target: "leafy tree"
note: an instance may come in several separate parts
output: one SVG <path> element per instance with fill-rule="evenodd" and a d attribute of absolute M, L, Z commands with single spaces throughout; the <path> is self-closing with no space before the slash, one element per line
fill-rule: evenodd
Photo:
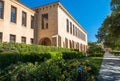
<path fill-rule="evenodd" d="M 120 31 L 119 33 L 120 29 L 120 0 L 112 0 L 111 3 L 111 7 L 112 11 L 111 15 L 107 16 L 103 23 L 101 27 L 99 28 L 98 33 L 96 36 L 98 38 L 98 42 L 100 42 L 105 43 L 103 44 L 107 47 L 110 47 L 114 49 L 119 48 L 120 48 L 120 42 L 119 44 L 120 40 Z"/>

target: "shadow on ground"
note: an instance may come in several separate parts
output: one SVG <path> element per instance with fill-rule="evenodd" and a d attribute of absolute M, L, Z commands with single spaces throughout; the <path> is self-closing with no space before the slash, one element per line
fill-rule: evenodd
<path fill-rule="evenodd" d="M 111 56 L 111 54 L 106 54 L 104 57 L 101 67 L 99 74 L 100 74 L 98 77 L 98 81 L 120 81 L 120 58 L 115 56 Z"/>

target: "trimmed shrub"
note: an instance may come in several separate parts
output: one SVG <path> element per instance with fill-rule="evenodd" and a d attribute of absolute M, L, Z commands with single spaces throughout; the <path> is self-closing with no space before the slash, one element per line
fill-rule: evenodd
<path fill-rule="evenodd" d="M 63 59 L 76 59 L 74 58 L 78 59 L 84 56 L 84 53 L 82 52 L 63 52 Z"/>
<path fill-rule="evenodd" d="M 120 51 L 115 51 L 111 52 L 112 54 L 116 55 L 120 55 Z"/>
<path fill-rule="evenodd" d="M 72 49 L 64 48 L 52 46 L 45 46 L 35 45 L 31 45 L 19 43 L 9 43 L 3 42 L 5 43 L 0 43 L 0 52 L 16 52 L 20 53 L 25 52 L 38 52 L 36 53 L 45 52 L 69 52 L 67 51 L 71 52 L 69 51 L 75 51 Z"/>

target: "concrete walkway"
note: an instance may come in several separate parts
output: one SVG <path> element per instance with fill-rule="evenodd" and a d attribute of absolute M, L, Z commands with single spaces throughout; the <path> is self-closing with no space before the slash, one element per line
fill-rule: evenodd
<path fill-rule="evenodd" d="M 120 56 L 115 56 L 107 52 L 108 53 L 105 53 L 101 67 L 98 78 L 98 81 L 120 81 Z"/>

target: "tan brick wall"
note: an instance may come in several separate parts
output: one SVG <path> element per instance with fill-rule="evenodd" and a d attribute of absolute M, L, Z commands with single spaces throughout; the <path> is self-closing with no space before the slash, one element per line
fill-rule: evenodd
<path fill-rule="evenodd" d="M 4 19 L 0 19 L 0 32 L 4 33 L 3 34 L 3 42 L 9 42 L 10 34 L 16 35 L 16 42 L 22 43 L 21 42 L 21 36 L 27 37 L 26 38 L 26 43 L 29 44 L 30 44 L 30 38 L 34 38 L 34 31 L 35 30 L 31 29 L 31 15 L 35 16 L 34 15 L 35 12 L 29 8 L 22 4 L 17 1 L 13 0 L 4 0 Z M 17 8 L 17 19 L 16 21 L 18 22 L 14 23 L 10 22 L 11 10 L 11 5 Z M 21 25 L 22 21 L 22 11 L 26 12 L 27 14 L 27 25 L 28 26 L 24 27 Z"/>
<path fill-rule="evenodd" d="M 57 35 L 58 31 L 58 27 L 57 24 L 58 26 L 57 21 L 58 21 L 57 16 L 57 4 L 51 4 L 53 5 L 49 5 L 41 7 L 40 7 L 34 10 L 38 11 L 37 17 L 38 19 L 37 24 L 38 22 L 38 26 L 36 31 L 35 32 L 37 31 L 38 32 L 36 36 L 38 36 L 36 42 L 38 45 L 39 43 L 42 38 L 46 38 L 46 37 L 50 39 L 52 42 L 52 36 Z M 42 14 L 48 14 L 48 29 L 42 29 Z"/>

